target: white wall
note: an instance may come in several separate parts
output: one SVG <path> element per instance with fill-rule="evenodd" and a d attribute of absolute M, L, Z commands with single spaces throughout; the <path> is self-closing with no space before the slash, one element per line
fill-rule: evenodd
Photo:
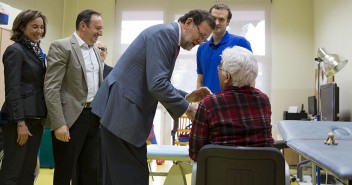
<path fill-rule="evenodd" d="M 348 59 L 349 63 L 339 72 L 335 76 L 335 81 L 340 88 L 340 120 L 351 121 L 352 107 L 352 76 L 350 73 L 352 70 L 352 35 L 351 37 L 352 29 L 352 25 L 350 20 L 352 9 L 352 0 L 314 0 L 314 48 L 317 49 L 320 47 L 324 47 L 328 53 L 334 54 L 338 54 L 341 59 Z"/>
<path fill-rule="evenodd" d="M 108 53 L 107 58 L 105 62 L 108 64 L 113 66 L 115 58 L 113 58 L 113 39 L 116 34 L 114 26 L 115 20 L 115 0 L 105 0 L 101 1 L 93 0 L 63 0 L 64 3 L 61 17 L 63 17 L 62 37 L 67 37 L 71 35 L 75 30 L 75 23 L 78 13 L 83 10 L 88 9 L 92 9 L 98 12 L 102 13 L 103 22 L 104 26 L 103 32 L 103 36 L 98 39 L 103 41 L 108 49 Z M 49 0 L 52 1 L 57 1 L 55 0 Z"/>
<path fill-rule="evenodd" d="M 8 30 L 11 30 L 12 26 L 12 24 L 16 16 L 21 12 L 20 10 L 13 7 L 7 4 L 0 2 L 0 8 L 4 10 L 8 15 L 8 24 L 5 25 L 1 24 L 0 27 L 1 28 Z"/>
<path fill-rule="evenodd" d="M 41 11 L 46 17 L 48 21 L 47 31 L 46 36 L 43 40 L 42 38 L 41 46 L 46 54 L 48 50 L 51 42 L 62 37 L 62 23 L 63 18 L 62 14 L 63 10 L 63 1 L 59 0 L 60 1 L 52 0 L 2 0 L 0 1 L 9 5 L 14 8 L 21 10 L 31 9 L 35 9 Z"/>
<path fill-rule="evenodd" d="M 307 112 L 307 97 L 314 94 L 314 71 L 316 67 L 314 60 L 318 48 L 323 47 L 330 53 L 338 54 L 343 59 L 352 59 L 352 37 L 350 36 L 352 32 L 352 26 L 348 18 L 352 8 L 352 1 L 348 0 L 273 0 L 271 11 L 272 21 L 272 30 L 271 34 L 272 38 L 272 78 L 271 82 L 272 86 L 271 100 L 273 113 L 272 120 L 273 125 L 283 117 L 283 110 L 286 110 L 289 105 L 299 105 L 304 102 Z M 335 75 L 335 80 L 340 88 L 340 119 L 346 121 L 351 121 L 352 107 L 352 99 L 350 95 L 352 94 L 352 78 L 349 74 L 352 68 L 352 64 L 347 64 L 344 69 Z"/>
<path fill-rule="evenodd" d="M 272 123 L 274 127 L 273 131 L 274 138 L 277 135 L 275 126 L 278 121 L 283 119 L 283 111 L 287 110 L 288 106 L 293 105 L 297 105 L 300 109 L 301 104 L 305 104 L 305 108 L 307 111 L 307 97 L 314 95 L 314 73 L 313 36 L 313 16 L 312 12 L 313 8 L 313 4 L 312 0 L 273 0 L 271 10 L 271 17 L 272 57 L 272 76 L 271 83 L 272 89 L 271 93 L 272 113 Z"/>
<path fill-rule="evenodd" d="M 24 0 L 26 1 L 20 0 L 1 0 L 1 2 L 5 3 L 15 8 L 22 10 L 31 9 L 35 9 L 41 11 L 46 17 L 48 21 L 47 31 L 46 35 L 44 39 L 42 39 L 41 46 L 46 53 L 48 52 L 49 48 L 51 42 L 57 39 L 61 38 L 63 14 L 62 15 L 63 9 L 63 1 L 45 0 Z"/>
<path fill-rule="evenodd" d="M 101 40 L 106 44 L 108 48 L 110 53 L 112 53 L 114 32 L 115 8 L 115 0 L 106 0 L 102 1 L 90 0 L 1 0 L 1 2 L 5 3 L 13 7 L 21 10 L 30 9 L 36 9 L 40 11 L 47 17 L 48 23 L 47 32 L 46 36 L 42 41 L 41 45 L 45 53 L 47 53 L 50 45 L 54 40 L 60 39 L 71 35 L 75 30 L 75 22 L 77 15 L 81 10 L 88 9 L 92 9 L 102 13 L 102 15 L 104 22 L 104 28 L 103 35 L 100 40 Z M 107 64 L 112 64 L 113 59 L 112 54 L 109 54 L 107 60 Z"/>

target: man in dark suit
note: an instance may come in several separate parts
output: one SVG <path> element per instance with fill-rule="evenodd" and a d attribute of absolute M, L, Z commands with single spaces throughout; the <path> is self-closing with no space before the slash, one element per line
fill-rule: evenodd
<path fill-rule="evenodd" d="M 180 46 L 184 49 L 191 50 L 194 46 L 202 43 L 208 38 L 215 26 L 215 22 L 211 14 L 204 10 L 192 10 L 180 18 L 177 22 L 166 24 L 156 25 L 146 29 L 134 40 L 121 57 L 112 71 L 104 81 L 95 98 L 92 104 L 92 111 L 99 116 L 102 126 L 103 179 L 104 185 L 126 184 L 137 185 L 147 185 L 149 177 L 146 154 L 147 153 L 146 140 L 151 130 L 158 101 L 160 102 L 174 119 L 179 117 L 184 113 L 193 120 L 196 110 L 196 106 L 188 103 L 191 101 L 200 101 L 202 98 L 210 93 L 209 89 L 204 87 L 194 91 L 189 94 L 174 87 L 170 81 Z"/>
<path fill-rule="evenodd" d="M 110 73 L 113 68 L 105 63 L 106 58 L 108 53 L 107 48 L 103 42 L 101 41 L 97 41 L 95 45 L 99 50 L 100 52 L 101 61 L 104 62 L 103 69 L 103 78 L 104 80 L 106 76 Z"/>
<path fill-rule="evenodd" d="M 104 80 L 109 73 L 110 73 L 113 68 L 105 63 L 106 58 L 108 53 L 107 48 L 103 42 L 101 41 L 97 41 L 95 44 L 95 45 L 99 50 L 101 52 L 99 52 L 101 60 L 104 63 L 103 68 L 103 78 Z M 98 185 L 102 184 L 102 158 L 101 149 L 102 151 L 101 144 L 101 131 L 99 131 L 99 137 L 100 143 L 99 148 L 100 146 L 98 153 L 99 157 L 98 162 L 99 162 L 98 167 Z"/>
<path fill-rule="evenodd" d="M 103 79 L 105 79 L 110 72 L 111 72 L 113 68 L 105 63 L 104 62 L 103 71 Z"/>
<path fill-rule="evenodd" d="M 98 50 L 94 45 L 100 35 L 102 35 L 103 23 L 100 13 L 92 10 L 84 10 L 78 14 L 76 21 L 76 31 L 69 37 L 55 41 L 51 44 L 47 58 L 48 65 L 44 83 L 44 88 L 45 96 L 48 112 L 47 126 L 52 129 L 52 135 L 53 151 L 55 163 L 54 180 L 54 185 L 69 185 L 72 178 L 72 185 L 97 185 L 99 139 L 98 135 L 99 127 L 99 119 L 91 111 L 90 105 L 103 79 L 100 59 Z"/>

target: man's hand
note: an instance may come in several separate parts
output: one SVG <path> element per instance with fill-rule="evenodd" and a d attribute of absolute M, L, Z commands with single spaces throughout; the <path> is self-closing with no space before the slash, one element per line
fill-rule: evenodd
<path fill-rule="evenodd" d="M 187 101 L 194 102 L 198 102 L 202 100 L 202 99 L 208 95 L 212 94 L 210 90 L 206 87 L 201 87 L 196 90 L 195 90 L 192 92 L 186 95 L 186 97 L 185 97 Z"/>
<path fill-rule="evenodd" d="M 195 104 L 189 104 L 188 108 L 185 113 L 190 120 L 193 121 L 194 121 L 195 117 L 195 115 L 197 111 L 198 106 Z"/>
<path fill-rule="evenodd" d="M 56 139 L 57 139 L 64 142 L 68 142 L 70 139 L 70 135 L 68 126 L 66 124 L 54 130 L 54 132 Z"/>
<path fill-rule="evenodd" d="M 25 144 L 28 140 L 28 137 L 32 135 L 28 129 L 28 128 L 25 123 L 25 121 L 19 121 L 17 124 L 17 131 L 18 135 L 17 142 L 19 146 L 21 146 Z"/>

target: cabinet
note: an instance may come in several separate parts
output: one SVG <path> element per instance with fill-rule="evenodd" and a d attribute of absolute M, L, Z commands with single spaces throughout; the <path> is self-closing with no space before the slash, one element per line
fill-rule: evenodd
<path fill-rule="evenodd" d="M 291 166 L 296 166 L 299 162 L 299 154 L 298 154 L 291 149 L 289 148 L 285 148 L 283 152 L 284 156 L 285 159 L 287 163 Z M 306 120 L 308 116 L 306 112 L 294 113 L 289 113 L 286 111 L 284 111 L 283 114 L 283 119 L 286 120 Z"/>
<path fill-rule="evenodd" d="M 55 167 L 53 155 L 52 140 L 51 132 L 49 128 L 45 128 L 40 147 L 39 157 L 40 159 L 40 167 L 43 168 L 53 168 Z"/>
<path fill-rule="evenodd" d="M 295 152 L 290 148 L 285 148 L 283 152 L 285 160 L 289 166 L 296 166 L 299 162 L 299 154 L 298 154 Z"/>

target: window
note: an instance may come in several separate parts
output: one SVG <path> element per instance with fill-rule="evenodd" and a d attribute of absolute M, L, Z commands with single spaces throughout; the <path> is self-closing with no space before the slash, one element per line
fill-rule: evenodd
<path fill-rule="evenodd" d="M 122 12 L 121 33 L 121 53 L 123 53 L 127 48 L 132 41 L 138 36 L 140 32 L 149 27 L 153 25 L 159 24 L 163 23 L 163 12 L 161 11 L 129 11 L 126 11 Z"/>
<path fill-rule="evenodd" d="M 231 33 L 245 37 L 251 44 L 252 49 L 254 54 L 257 55 L 261 55 L 261 56 L 265 55 L 265 16 L 264 11 L 232 11 L 232 19 L 227 30 Z"/>
<path fill-rule="evenodd" d="M 271 64 L 269 58 L 270 58 L 270 54 L 267 49 L 268 43 L 266 43 L 266 35 L 267 37 L 266 30 L 266 24 L 267 24 L 264 10 L 260 10 L 256 11 L 232 11 L 232 19 L 227 30 L 231 33 L 245 37 L 251 44 L 252 50 L 256 57 L 258 64 L 258 76 L 256 80 L 256 87 L 265 93 L 270 97 L 270 91 L 271 87 L 270 85 L 271 77 L 270 72 Z"/>

